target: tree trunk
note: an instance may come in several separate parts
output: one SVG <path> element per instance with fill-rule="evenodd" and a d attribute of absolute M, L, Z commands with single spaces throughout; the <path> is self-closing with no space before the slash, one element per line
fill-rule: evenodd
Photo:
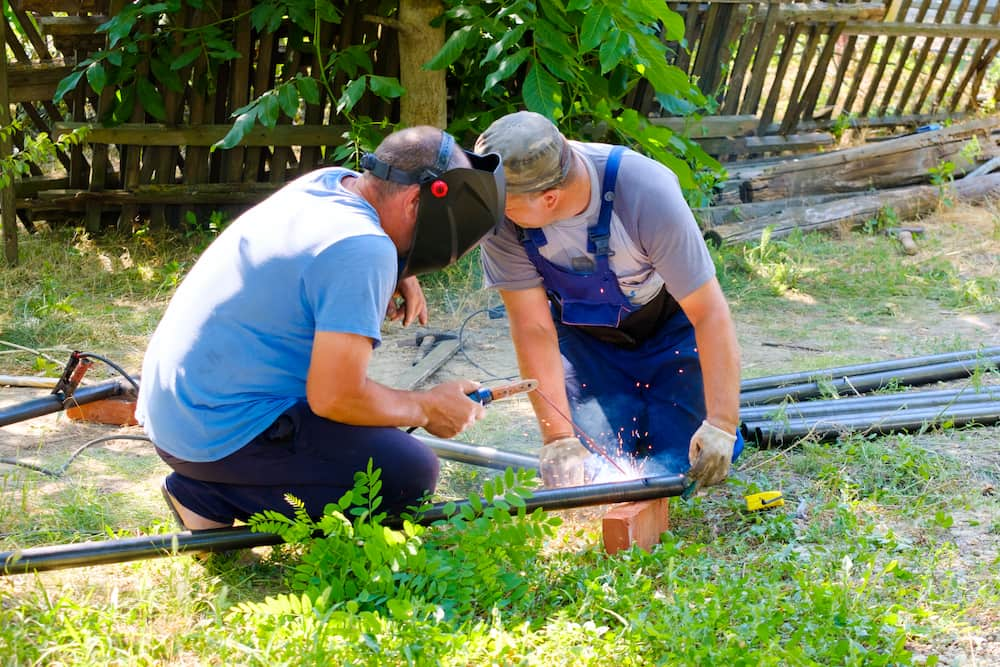
<path fill-rule="evenodd" d="M 435 28 L 430 25 L 431 21 L 443 13 L 441 0 L 400 0 L 399 18 L 401 25 L 399 32 L 400 83 L 407 90 L 400 102 L 400 119 L 403 126 L 430 125 L 444 129 L 447 125 L 445 70 L 427 70 L 422 68 L 443 46 L 445 39 L 443 26 Z"/>

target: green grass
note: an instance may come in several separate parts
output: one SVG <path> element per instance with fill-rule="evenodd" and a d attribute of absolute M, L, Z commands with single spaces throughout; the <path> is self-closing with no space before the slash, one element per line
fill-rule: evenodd
<path fill-rule="evenodd" d="M 599 521 L 572 517 L 548 537 L 529 520 L 505 517 L 384 543 L 376 536 L 267 550 L 259 563 L 217 556 L 206 563 L 182 556 L 0 579 L 0 664 L 496 665 L 874 665 L 989 664 L 1000 659 L 1000 645 L 988 636 L 1000 614 L 1000 496 L 1000 468 L 995 445 L 1000 429 L 994 427 L 883 437 L 854 434 L 827 445 L 805 441 L 779 451 L 748 447 L 729 482 L 688 500 L 670 499 L 671 529 L 651 554 L 634 549 L 609 558 L 602 550 Z M 944 311 L 975 318 L 996 314 L 996 276 L 967 277 L 946 251 L 907 258 L 884 236 L 857 234 L 838 239 L 812 234 L 721 250 L 715 257 L 739 326 L 752 324 L 772 341 L 821 345 L 822 353 L 803 351 L 759 370 L 763 374 L 879 359 L 880 353 L 863 339 L 877 331 L 885 344 L 906 353 L 932 353 L 974 346 L 976 335 L 947 329 L 915 330 Z M 89 349 L 136 369 L 145 343 L 174 287 L 212 235 L 92 239 L 68 229 L 21 239 L 22 265 L 0 272 L 0 340 L 43 351 L 56 361 L 18 350 L 0 356 L 0 374 L 30 373 L 47 366 L 57 375 L 68 349 Z M 155 487 L 166 468 L 142 443 L 118 443 L 89 448 L 59 480 L 11 466 L 0 466 L 0 550 L 173 530 Z M 483 291 L 475 255 L 423 282 L 434 314 L 454 324 L 497 299 Z M 61 421 L 56 430 L 4 436 L 21 457 L 55 468 L 94 431 Z M 350 589 L 362 569 L 318 568 L 305 589 L 295 573 L 327 549 L 352 563 L 377 552 L 399 566 L 361 589 Z M 469 436 L 475 443 L 502 446 L 531 439 L 522 411 L 492 412 Z M 497 473 L 446 462 L 441 496 L 464 497 L 497 482 Z M 744 495 L 765 490 L 782 490 L 785 506 L 762 512 L 746 512 Z M 943 228 L 921 242 L 933 249 L 961 230 Z M 407 577 L 424 571 L 436 573 L 439 588 Z"/>

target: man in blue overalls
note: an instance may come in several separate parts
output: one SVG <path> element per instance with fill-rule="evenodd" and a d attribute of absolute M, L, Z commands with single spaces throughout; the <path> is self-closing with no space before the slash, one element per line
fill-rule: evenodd
<path fill-rule="evenodd" d="M 496 120 L 477 140 L 476 151 L 500 153 L 507 181 L 506 220 L 481 246 L 485 281 L 500 293 L 507 310 L 521 374 L 539 380 L 539 391 L 530 395 L 543 440 L 539 465 L 546 486 L 572 486 L 594 477 L 594 452 L 635 459 L 647 474 L 684 472 L 704 486 L 724 481 L 743 444 L 738 434 L 739 350 L 729 308 L 715 276 L 714 264 L 673 172 L 653 160 L 619 146 L 567 141 L 551 121 L 535 112 L 517 112 Z"/>

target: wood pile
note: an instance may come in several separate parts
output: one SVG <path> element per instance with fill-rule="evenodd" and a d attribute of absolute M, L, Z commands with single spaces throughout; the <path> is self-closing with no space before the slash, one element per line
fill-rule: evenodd
<path fill-rule="evenodd" d="M 834 228 L 859 227 L 891 208 L 899 219 L 913 218 L 934 210 L 943 199 L 974 203 L 990 197 L 1000 197 L 1000 173 L 990 173 L 1000 166 L 1000 114 L 945 127 L 931 126 L 912 133 L 854 147 L 797 158 L 727 164 L 729 176 L 710 207 L 695 209 L 695 216 L 706 235 L 730 244 L 757 240 L 768 227 L 772 238 L 787 236 L 796 230 L 809 231 Z"/>

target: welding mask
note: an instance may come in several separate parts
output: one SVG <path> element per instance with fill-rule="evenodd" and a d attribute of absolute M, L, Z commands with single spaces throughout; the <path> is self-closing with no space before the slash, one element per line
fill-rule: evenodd
<path fill-rule="evenodd" d="M 406 171 L 391 166 L 369 153 L 362 157 L 360 166 L 378 178 L 405 185 L 420 184 L 420 195 L 412 244 L 400 262 L 399 279 L 440 270 L 456 261 L 475 247 L 484 236 L 502 222 L 505 205 L 505 179 L 500 156 L 496 153 L 481 155 L 463 150 L 471 164 L 471 168 L 446 168 L 456 145 L 452 136 L 444 132 L 435 165 L 412 171 Z"/>

